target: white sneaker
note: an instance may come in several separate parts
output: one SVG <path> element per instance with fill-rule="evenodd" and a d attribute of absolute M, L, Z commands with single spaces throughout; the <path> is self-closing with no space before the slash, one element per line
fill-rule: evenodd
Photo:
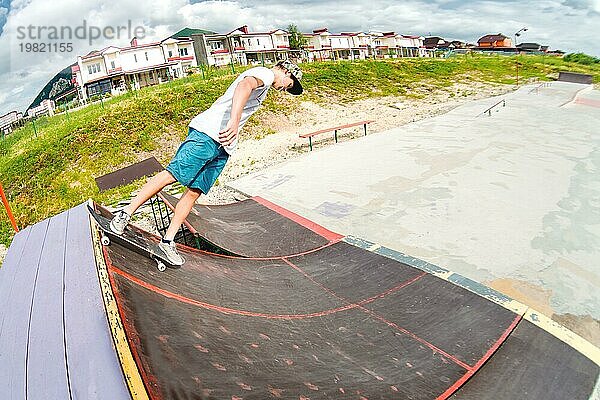
<path fill-rule="evenodd" d="M 114 216 L 110 223 L 110 227 L 111 231 L 119 235 L 123 234 L 131 218 L 131 216 L 121 210 Z"/>
<path fill-rule="evenodd" d="M 185 260 L 178 252 L 174 240 L 167 243 L 161 241 L 159 244 L 159 248 L 162 250 L 165 255 L 168 262 L 175 266 L 180 266 L 184 264 Z"/>

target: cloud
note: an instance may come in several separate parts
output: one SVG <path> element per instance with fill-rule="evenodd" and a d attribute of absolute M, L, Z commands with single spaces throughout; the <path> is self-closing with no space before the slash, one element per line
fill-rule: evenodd
<path fill-rule="evenodd" d="M 80 26 L 84 20 L 98 27 L 131 25 L 144 27 L 146 35 L 142 42 L 160 40 L 186 26 L 225 32 L 246 24 L 255 31 L 283 28 L 294 22 L 302 32 L 309 32 L 318 27 L 328 27 L 331 32 L 380 30 L 408 34 L 433 35 L 473 42 L 487 33 L 502 33 L 512 38 L 516 31 L 525 26 L 529 28 L 519 39 L 528 42 L 536 42 L 569 52 L 580 51 L 600 56 L 600 43 L 589 39 L 600 27 L 600 0 L 533 0 L 528 2 L 489 0 L 407 0 L 400 2 L 396 0 L 344 0 L 298 0 L 291 2 L 280 0 L 226 0 L 222 1 L 146 0 L 141 7 L 139 0 L 122 0 L 117 3 L 111 0 L 82 1 L 78 0 L 12 0 L 9 7 L 8 0 L 0 0 L 0 93 L 5 93 L 0 104 L 0 115 L 14 108 L 24 110 L 48 80 L 60 70 L 76 60 L 76 56 L 108 45 L 125 46 L 130 41 L 128 36 L 112 40 L 95 40 L 91 47 L 86 40 L 72 41 L 76 50 L 72 53 L 47 54 L 41 57 L 18 51 L 17 27 L 30 25 L 47 26 L 51 22 L 53 26 Z M 24 87 L 21 92 L 7 96 L 15 87 Z"/>
<path fill-rule="evenodd" d="M 0 5 L 0 35 L 2 34 L 5 23 L 6 24 L 8 12 L 8 8 Z"/>

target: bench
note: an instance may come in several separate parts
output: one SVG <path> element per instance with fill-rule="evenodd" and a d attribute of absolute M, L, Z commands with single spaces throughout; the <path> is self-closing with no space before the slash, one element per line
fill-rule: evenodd
<path fill-rule="evenodd" d="M 353 123 L 348 124 L 329 128 L 320 130 L 313 132 L 299 135 L 300 138 L 309 138 L 309 145 L 311 152 L 313 148 L 312 143 L 312 137 L 324 133 L 330 132 L 334 131 L 334 138 L 337 144 L 338 140 L 337 134 L 338 130 L 349 128 L 357 126 L 364 125 L 364 131 L 365 137 L 367 134 L 367 125 L 373 122 L 373 120 L 363 120 L 365 121 L 360 121 Z"/>

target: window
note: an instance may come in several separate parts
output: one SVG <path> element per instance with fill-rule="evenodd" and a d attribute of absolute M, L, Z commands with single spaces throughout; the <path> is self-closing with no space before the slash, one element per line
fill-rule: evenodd
<path fill-rule="evenodd" d="M 148 60 L 148 52 L 145 52 L 145 58 L 147 62 Z"/>
<path fill-rule="evenodd" d="M 91 74 L 93 73 L 92 68 L 92 66 L 90 65 L 88 65 L 88 74 L 92 75 Z"/>
<path fill-rule="evenodd" d="M 260 39 L 257 39 L 257 45 L 260 45 Z"/>
<path fill-rule="evenodd" d="M 115 69 L 116 68 L 115 63 L 114 61 L 111 61 L 111 69 Z"/>
<path fill-rule="evenodd" d="M 214 42 L 214 41 L 209 43 L 211 48 L 211 50 L 218 50 L 223 48 L 223 46 L 221 42 Z"/>
<path fill-rule="evenodd" d="M 179 51 L 180 56 L 187 56 L 188 54 L 187 48 L 180 48 Z"/>
<path fill-rule="evenodd" d="M 168 58 L 170 58 L 174 55 L 172 55 L 172 50 L 169 50 L 168 53 Z"/>
<path fill-rule="evenodd" d="M 134 54 L 134 60 L 137 64 L 137 56 L 138 55 Z"/>

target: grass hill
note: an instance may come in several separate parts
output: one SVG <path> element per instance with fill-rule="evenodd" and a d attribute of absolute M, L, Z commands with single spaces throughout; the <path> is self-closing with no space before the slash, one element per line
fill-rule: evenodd
<path fill-rule="evenodd" d="M 136 183 L 100 194 L 96 188 L 94 178 L 146 157 L 160 148 L 161 139 L 168 135 L 184 139 L 190 119 L 210 106 L 234 79 L 231 67 L 220 70 L 211 70 L 205 76 L 198 74 L 157 86 L 150 87 L 89 106 L 76 112 L 65 113 L 36 120 L 36 131 L 30 123 L 0 141 L 0 179 L 8 196 L 19 225 L 24 227 L 74 206 L 91 197 L 101 202 L 109 203 L 126 196 L 141 183 Z M 410 97 L 424 97 L 429 92 L 451 87 L 454 83 L 483 82 L 514 84 L 517 58 L 501 56 L 473 56 L 469 55 L 443 59 L 411 59 L 323 62 L 303 65 L 305 93 L 302 99 L 324 104 L 331 102 L 349 102 L 364 98 L 390 95 Z M 559 58 L 544 56 L 518 56 L 520 79 L 538 78 L 547 81 L 549 75 L 564 70 L 593 74 L 595 83 L 600 82 L 600 64 L 585 65 L 566 62 Z M 298 104 L 283 93 L 270 93 L 261 110 L 248 123 L 271 133 L 270 127 L 261 125 L 261 115 L 274 111 L 293 113 Z M 9 244 L 13 234 L 4 210 L 0 206 L 0 243 Z M 168 154 L 161 162 L 168 163 Z"/>

